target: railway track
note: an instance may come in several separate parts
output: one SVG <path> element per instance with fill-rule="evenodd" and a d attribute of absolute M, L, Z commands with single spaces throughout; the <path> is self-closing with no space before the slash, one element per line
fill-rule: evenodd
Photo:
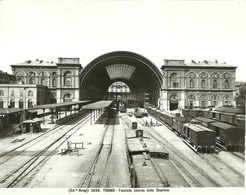
<path fill-rule="evenodd" d="M 45 148 L 38 152 L 33 156 L 29 159 L 16 168 L 10 173 L 6 175 L 2 178 L 0 180 L 0 187 L 6 188 L 19 187 L 17 186 L 19 182 L 27 178 L 30 173 L 35 169 L 36 169 L 52 155 L 55 153 L 58 148 L 78 130 L 80 129 L 89 118 L 89 115 L 88 115 L 64 133 L 63 134 L 59 136 L 47 146 Z"/>
<path fill-rule="evenodd" d="M 186 143 L 194 152 L 208 164 L 209 164 L 210 167 L 226 181 L 228 186 L 231 186 L 233 183 L 233 186 L 237 186 L 239 187 L 244 185 L 244 175 L 239 171 L 234 168 L 221 160 L 220 158 L 213 154 L 209 155 L 210 158 L 207 159 L 206 157 L 202 155 L 202 153 L 197 152 L 194 148 L 189 145 L 189 143 Z M 216 140 L 216 150 L 214 150 L 218 153 L 221 151 L 229 152 L 226 147 L 220 144 L 219 140 Z M 245 160 L 244 155 L 240 153 L 231 152 L 229 153 L 236 156 L 240 159 L 244 161 Z M 235 178 L 235 181 L 230 178 L 229 174 L 233 174 L 233 176 L 237 176 Z M 171 130 L 171 128 L 162 122 L 163 121 L 157 120 L 166 126 L 167 128 Z M 216 163 L 220 166 L 214 166 L 214 163 Z M 221 171 L 221 169 L 224 170 L 228 170 L 226 171 Z M 213 159 L 212 161 L 211 163 L 211 158 Z"/>
<path fill-rule="evenodd" d="M 243 153 L 239 153 L 233 152 L 231 154 L 236 157 L 244 161 L 245 161 L 245 155 Z"/>
<path fill-rule="evenodd" d="M 107 187 L 109 186 L 108 181 L 108 175 L 106 174 L 108 163 L 112 149 L 112 145 L 114 134 L 114 129 L 115 119 L 108 119 L 106 128 L 102 138 L 100 142 L 100 146 L 87 172 L 83 178 L 79 187 L 86 188 L 94 188 Z"/>
<path fill-rule="evenodd" d="M 27 149 L 27 148 L 32 146 L 39 142 L 41 142 L 39 141 L 44 139 L 42 138 L 48 137 L 54 134 L 63 128 L 65 128 L 64 127 L 60 125 L 56 125 L 56 126 L 52 128 L 38 136 L 10 150 L 1 154 L 0 155 L 0 166 L 9 160 L 13 157 L 20 154 Z M 89 113 L 81 113 L 83 114 L 78 116 L 74 118 L 73 118 L 69 121 L 67 121 L 66 125 L 67 125 L 71 124 L 77 120 L 82 117 L 82 118 L 88 116 Z M 4 160 L 1 158 L 8 156 L 9 156 L 9 158 Z M 20 151 L 16 151 L 19 149 L 24 148 L 22 147 L 26 147 Z M 31 145 L 27 145 L 30 144 L 31 142 Z M 35 141 L 37 142 L 34 142 Z"/>
<path fill-rule="evenodd" d="M 143 126 L 144 129 L 151 135 L 153 139 L 170 153 L 170 160 L 177 169 L 184 177 L 185 174 L 187 182 L 193 187 L 220 187 L 220 185 L 210 177 L 201 169 L 192 162 L 182 154 L 178 151 L 164 139 L 161 139 L 161 134 L 157 133 L 152 127 L 150 132 L 148 128 L 147 128 Z M 143 121 L 140 121 L 140 119 L 136 119 L 141 123 L 139 124 L 143 124 Z M 197 175 L 201 175 L 198 178 Z M 188 168 L 185 167 L 190 167 L 188 171 Z M 168 126 L 167 127 L 170 129 Z M 192 171 L 193 173 L 190 172 Z"/>

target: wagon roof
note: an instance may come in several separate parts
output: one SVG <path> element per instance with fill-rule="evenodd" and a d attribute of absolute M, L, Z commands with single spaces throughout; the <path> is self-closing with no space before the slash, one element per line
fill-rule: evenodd
<path fill-rule="evenodd" d="M 214 122 L 215 120 L 203 117 L 195 117 L 195 119 L 200 121 L 207 122 Z"/>
<path fill-rule="evenodd" d="M 188 123 L 187 123 L 183 125 L 197 132 L 205 131 L 207 131 L 199 126 L 201 125 L 195 125 Z"/>
<path fill-rule="evenodd" d="M 233 127 L 235 127 L 226 123 L 220 122 L 214 122 L 210 124 L 212 125 L 219 128 L 224 129 L 228 129 Z"/>
<path fill-rule="evenodd" d="M 179 121 L 188 121 L 185 117 L 177 116 L 175 119 Z"/>
<path fill-rule="evenodd" d="M 231 115 L 232 116 L 236 114 L 234 113 L 233 113 L 221 112 L 222 115 Z"/>

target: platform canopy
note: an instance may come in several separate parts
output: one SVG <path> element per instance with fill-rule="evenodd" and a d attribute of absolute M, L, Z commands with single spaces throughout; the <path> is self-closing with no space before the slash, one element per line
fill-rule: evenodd
<path fill-rule="evenodd" d="M 104 101 L 93 102 L 95 103 L 88 104 L 82 107 L 82 109 L 87 109 L 92 110 L 101 109 L 109 107 L 112 103 L 114 101 L 110 101 L 106 100 L 107 101 L 102 100 Z"/>
<path fill-rule="evenodd" d="M 76 105 L 81 104 L 83 105 L 90 102 L 89 100 L 85 100 L 83 101 L 74 101 L 70 102 L 58 103 L 49 104 L 39 105 L 33 107 L 33 110 L 44 109 L 51 109 L 60 108 L 68 106 Z"/>

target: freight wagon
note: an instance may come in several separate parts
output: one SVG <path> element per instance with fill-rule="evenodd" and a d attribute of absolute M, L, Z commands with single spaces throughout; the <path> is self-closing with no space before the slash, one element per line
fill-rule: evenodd
<path fill-rule="evenodd" d="M 196 117 L 195 119 L 200 122 L 201 125 L 206 127 L 210 128 L 210 125 L 209 124 L 213 122 L 215 122 L 215 120 L 203 117 Z"/>
<path fill-rule="evenodd" d="M 189 187 L 189 184 L 177 170 L 169 160 L 169 153 L 164 149 L 156 146 L 156 143 L 149 138 L 147 139 L 138 135 L 143 135 L 146 133 L 139 134 L 133 130 L 125 130 L 127 140 L 128 156 L 130 167 L 131 183 L 133 188 L 143 188 L 156 187 L 160 188 L 167 187 Z M 135 132 L 135 137 L 133 137 L 133 132 Z"/>
<path fill-rule="evenodd" d="M 175 130 L 180 136 L 183 128 L 183 124 L 188 123 L 188 120 L 184 117 L 180 117 L 182 116 L 173 118 L 173 128 L 172 126 L 173 130 Z"/>
<path fill-rule="evenodd" d="M 245 146 L 245 129 L 240 128 L 221 122 L 214 122 L 210 124 L 210 128 L 216 131 L 216 136 L 218 136 L 219 141 L 224 145 L 230 150 L 244 150 Z"/>
<path fill-rule="evenodd" d="M 221 116 L 220 121 L 223 122 L 231 124 L 235 124 L 235 114 L 231 113 L 221 113 Z"/>
<path fill-rule="evenodd" d="M 212 119 L 219 120 L 220 122 L 221 112 L 215 111 L 210 111 L 209 114 L 209 118 Z"/>
<path fill-rule="evenodd" d="M 214 131 L 200 125 L 196 124 L 192 125 L 194 124 L 186 123 L 188 124 L 184 124 L 183 129 L 183 134 L 182 136 L 188 140 L 193 145 L 195 149 L 200 152 L 203 151 L 214 151 L 215 145 L 215 133 Z"/>
<path fill-rule="evenodd" d="M 235 118 L 235 122 L 236 126 L 240 128 L 245 129 L 245 115 L 243 115 L 239 114 L 241 115 L 236 115 Z"/>

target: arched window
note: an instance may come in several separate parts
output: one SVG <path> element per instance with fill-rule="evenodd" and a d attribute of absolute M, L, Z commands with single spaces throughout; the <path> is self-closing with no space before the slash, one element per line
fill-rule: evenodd
<path fill-rule="evenodd" d="M 29 80 L 29 84 L 34 84 L 34 82 L 33 78 L 30 78 Z"/>
<path fill-rule="evenodd" d="M 71 86 L 72 84 L 72 73 L 70 72 L 66 72 L 64 75 L 64 85 L 67 86 Z"/>
<path fill-rule="evenodd" d="M 29 99 L 28 102 L 28 108 L 32 108 L 33 107 L 33 103 L 31 99 Z"/>
<path fill-rule="evenodd" d="M 125 93 L 130 92 L 130 89 L 124 82 L 118 81 L 113 83 L 109 86 L 108 91 L 109 92 L 114 92 Z"/>
<path fill-rule="evenodd" d="M 28 82 L 29 80 L 29 84 L 35 84 L 35 76 L 36 76 L 34 72 L 30 71 L 32 72 L 29 72 L 28 76 L 29 78 Z"/>
<path fill-rule="evenodd" d="M 46 73 L 42 72 L 40 73 L 39 74 L 39 84 L 42 85 L 47 85 L 46 81 L 47 79 Z"/>
<path fill-rule="evenodd" d="M 28 96 L 33 96 L 33 91 L 31 90 L 28 91 Z"/>
<path fill-rule="evenodd" d="M 194 88 L 195 87 L 195 83 L 193 79 L 190 79 L 189 86 L 190 88 Z"/>
<path fill-rule="evenodd" d="M 201 88 L 205 88 L 206 86 L 206 82 L 204 78 L 202 81 L 201 79 Z"/>
<path fill-rule="evenodd" d="M 52 80 L 52 87 L 56 87 L 56 79 L 54 77 Z"/>
<path fill-rule="evenodd" d="M 0 96 L 4 96 L 4 90 L 0 90 Z"/>
<path fill-rule="evenodd" d="M 50 82 L 51 80 L 50 84 L 51 82 L 52 87 L 56 87 L 57 84 L 56 83 L 57 76 L 56 72 L 52 72 L 50 75 Z"/>
<path fill-rule="evenodd" d="M 224 96 L 223 99 L 223 105 L 231 105 L 231 97 L 227 95 L 228 96 Z"/>
<path fill-rule="evenodd" d="M 3 108 L 4 104 L 4 102 L 1 98 L 0 100 L 0 108 Z"/>
<path fill-rule="evenodd" d="M 23 109 L 24 105 L 23 107 L 24 103 L 23 105 L 23 100 L 21 98 L 19 101 L 19 108 L 22 109 Z"/>
<path fill-rule="evenodd" d="M 15 102 L 12 98 L 10 101 L 10 108 L 15 108 Z"/>
<path fill-rule="evenodd" d="M 230 84 L 229 80 L 225 80 L 225 89 L 229 89 L 230 88 Z"/>
<path fill-rule="evenodd" d="M 219 97 L 216 95 L 215 95 L 211 97 L 212 105 L 214 106 L 218 106 L 219 104 Z"/>
<path fill-rule="evenodd" d="M 174 110 L 178 109 L 178 102 L 179 104 L 178 96 L 176 95 L 172 95 L 170 98 L 170 110 Z"/>
<path fill-rule="evenodd" d="M 25 84 L 25 76 L 23 72 L 17 72 L 15 76 L 16 76 L 17 82 L 19 84 Z"/>
<path fill-rule="evenodd" d="M 187 102 L 188 106 L 193 107 L 194 102 L 196 99 L 197 98 L 193 95 L 189 95 L 187 99 Z"/>
<path fill-rule="evenodd" d="M 206 107 L 207 105 L 207 96 L 203 95 L 201 95 L 199 99 L 199 103 L 201 107 Z"/>
<path fill-rule="evenodd" d="M 217 80 L 213 80 L 213 88 L 216 89 L 218 88 L 218 81 Z"/>
<path fill-rule="evenodd" d="M 65 94 L 63 98 L 63 102 L 71 102 L 72 100 L 73 99 L 71 94 L 67 93 L 68 94 Z"/>
<path fill-rule="evenodd" d="M 178 77 L 177 73 L 173 73 L 170 77 L 170 83 L 172 88 L 178 88 L 179 86 Z"/>
<path fill-rule="evenodd" d="M 43 77 L 41 80 L 41 85 L 45 85 L 46 83 L 45 84 L 45 79 Z"/>

